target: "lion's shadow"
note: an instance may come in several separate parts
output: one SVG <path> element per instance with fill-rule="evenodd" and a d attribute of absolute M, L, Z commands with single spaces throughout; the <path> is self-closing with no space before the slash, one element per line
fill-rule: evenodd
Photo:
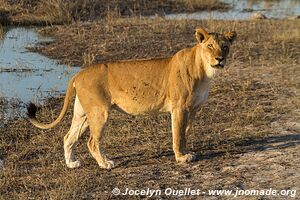
<path fill-rule="evenodd" d="M 241 139 L 242 138 L 227 139 L 220 141 L 219 140 L 219 144 L 214 143 L 214 145 L 210 144 L 210 140 L 203 145 L 201 141 L 194 143 L 193 151 L 195 151 L 197 156 L 196 161 L 207 160 L 225 156 L 226 155 L 235 155 L 253 152 L 272 150 L 281 149 L 285 149 L 291 147 L 296 146 L 300 144 L 300 134 L 286 134 L 284 135 L 276 135 L 261 137 L 249 137 Z M 160 152 L 159 154 L 151 155 L 145 155 L 141 152 L 137 153 L 133 153 L 129 155 L 115 157 L 115 159 L 120 159 L 122 160 L 119 166 L 136 165 L 133 163 L 138 163 L 144 165 L 146 165 L 149 160 L 154 159 L 162 159 L 167 160 L 174 161 L 174 154 L 172 150 L 170 150 Z"/>
<path fill-rule="evenodd" d="M 272 150 L 290 148 L 288 147 L 296 146 L 300 144 L 300 134 L 287 134 L 283 135 L 276 135 L 261 137 L 251 137 L 240 139 L 231 139 L 223 140 L 221 146 L 228 146 L 228 148 L 216 148 L 214 151 L 208 148 L 205 152 L 205 147 L 200 151 L 205 153 L 199 153 L 198 156 L 199 158 L 196 160 L 208 159 L 212 159 L 212 158 L 224 156 L 226 154 L 230 154 L 234 155 L 252 152 Z"/>

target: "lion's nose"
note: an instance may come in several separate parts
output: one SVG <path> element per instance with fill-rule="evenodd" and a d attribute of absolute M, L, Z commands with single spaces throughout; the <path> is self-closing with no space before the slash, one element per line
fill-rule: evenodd
<path fill-rule="evenodd" d="M 217 59 L 220 63 L 221 62 L 225 59 L 224 58 L 223 56 L 219 56 L 221 57 L 216 57 L 216 61 Z"/>

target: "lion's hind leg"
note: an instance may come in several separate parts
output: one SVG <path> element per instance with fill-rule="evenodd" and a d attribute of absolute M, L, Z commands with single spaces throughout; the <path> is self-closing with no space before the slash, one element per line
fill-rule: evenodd
<path fill-rule="evenodd" d="M 105 126 L 108 118 L 108 113 L 109 113 L 108 109 L 102 108 L 101 109 L 102 106 L 97 107 L 99 108 L 95 107 L 89 114 L 90 132 L 90 137 L 87 145 L 92 155 L 96 160 L 101 168 L 108 169 L 110 169 L 114 167 L 114 162 L 108 159 L 103 151 L 103 148 L 101 143 L 102 139 L 103 139 Z"/>
<path fill-rule="evenodd" d="M 75 168 L 80 166 L 80 161 L 76 160 L 74 155 L 73 148 L 76 143 L 81 135 L 84 133 L 88 126 L 87 119 L 87 118 L 79 101 L 77 96 L 76 96 L 74 108 L 74 113 L 73 115 L 72 124 L 70 129 L 64 138 L 64 147 L 65 157 L 66 163 L 69 168 Z"/>

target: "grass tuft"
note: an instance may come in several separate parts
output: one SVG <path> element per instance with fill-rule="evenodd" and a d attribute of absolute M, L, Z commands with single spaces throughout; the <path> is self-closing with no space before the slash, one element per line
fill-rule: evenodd
<path fill-rule="evenodd" d="M 52 23 L 61 24 L 65 23 L 67 24 L 72 22 L 72 17 L 70 11 L 69 4 L 66 2 L 62 0 L 40 0 L 40 1 L 37 7 L 38 7 L 38 11 L 37 15 L 39 15 L 48 23 Z"/>

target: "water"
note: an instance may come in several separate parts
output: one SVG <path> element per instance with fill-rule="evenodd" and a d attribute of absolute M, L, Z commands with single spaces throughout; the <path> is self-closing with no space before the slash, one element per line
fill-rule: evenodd
<path fill-rule="evenodd" d="M 288 18 L 294 16 L 300 15 L 300 0 L 242 0 L 222 0 L 223 2 L 228 3 L 234 7 L 227 11 L 221 12 L 223 11 L 204 11 L 193 13 L 171 14 L 165 16 L 166 19 L 194 19 L 198 20 L 205 19 L 214 19 L 237 20 L 249 20 L 252 14 L 256 12 L 260 12 L 269 18 L 280 19 Z"/>
<path fill-rule="evenodd" d="M 80 68 L 75 67 L 71 68 L 60 64 L 56 61 L 48 58 L 37 53 L 29 52 L 25 47 L 34 46 L 37 42 L 44 41 L 50 41 L 50 38 L 40 36 L 33 28 L 12 28 L 4 35 L 4 39 L 0 43 L 0 97 L 4 97 L 7 99 L 17 99 L 25 103 L 31 101 L 35 102 L 44 98 L 50 95 L 54 96 L 65 91 L 67 87 L 68 81 Z"/>

